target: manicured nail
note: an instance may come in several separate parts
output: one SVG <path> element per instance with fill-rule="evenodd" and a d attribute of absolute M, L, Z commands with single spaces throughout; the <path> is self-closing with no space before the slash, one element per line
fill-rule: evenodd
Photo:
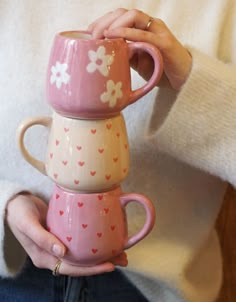
<path fill-rule="evenodd" d="M 52 250 L 55 256 L 59 257 L 63 257 L 64 255 L 64 249 L 60 246 L 58 244 L 54 244 L 52 248 Z"/>

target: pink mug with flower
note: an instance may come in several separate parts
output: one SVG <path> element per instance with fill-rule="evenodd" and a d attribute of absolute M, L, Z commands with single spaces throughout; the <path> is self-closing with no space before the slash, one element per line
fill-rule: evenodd
<path fill-rule="evenodd" d="M 79 193 L 66 191 L 55 184 L 49 204 L 47 219 L 47 226 L 48 230 L 59 238 L 64 243 L 67 248 L 67 252 L 62 260 L 75 265 L 86 266 L 95 265 L 107 261 L 116 256 L 124 250 L 130 248 L 136 244 L 151 232 L 155 222 L 155 210 L 151 201 L 143 195 L 134 193 L 123 193 L 120 186 L 108 191 L 95 193 Z M 144 224 L 137 233 L 129 237 L 127 229 L 126 212 L 126 206 L 132 202 L 138 203 L 144 208 L 146 215 L 146 219 Z"/>
<path fill-rule="evenodd" d="M 90 33 L 83 31 L 69 31 L 57 34 L 54 40 L 48 66 L 46 90 L 48 102 L 58 113 L 69 117 L 82 118 L 105 118 L 117 115 L 120 111 L 146 94 L 158 83 L 163 71 L 163 63 L 159 50 L 150 44 L 142 42 L 127 42 L 123 39 L 119 38 L 111 39 L 93 39 Z M 132 55 L 141 51 L 147 52 L 153 58 L 154 66 L 153 74 L 148 82 L 143 86 L 133 91 L 131 88 L 130 65 L 129 60 Z"/>

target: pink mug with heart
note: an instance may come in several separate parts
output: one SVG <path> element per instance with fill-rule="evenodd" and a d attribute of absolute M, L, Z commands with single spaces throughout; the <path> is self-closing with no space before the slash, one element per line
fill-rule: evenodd
<path fill-rule="evenodd" d="M 48 65 L 46 88 L 47 98 L 49 103 L 58 113 L 69 117 L 84 118 L 105 118 L 117 115 L 120 111 L 146 94 L 158 83 L 163 71 L 163 63 L 159 50 L 149 43 L 139 42 L 127 42 L 123 39 L 119 38 L 111 39 L 94 39 L 89 32 L 81 31 L 69 31 L 58 33 L 55 37 Z M 135 53 L 141 51 L 147 52 L 153 59 L 154 65 L 154 71 L 149 81 L 143 86 L 133 91 L 131 88 L 130 65 L 129 59 Z"/>
<path fill-rule="evenodd" d="M 133 246 L 149 234 L 153 227 L 155 222 L 155 210 L 151 201 L 143 195 L 134 193 L 123 193 L 120 186 L 112 190 L 101 193 L 96 193 L 86 194 L 69 192 L 55 185 L 49 204 L 47 219 L 47 226 L 48 230 L 59 238 L 64 243 L 67 248 L 67 253 L 62 260 L 75 265 L 90 266 L 98 264 L 107 261 L 120 253 L 124 250 Z M 139 203 L 144 208 L 146 215 L 146 220 L 139 232 L 129 237 L 127 232 L 126 207 L 131 202 Z"/>

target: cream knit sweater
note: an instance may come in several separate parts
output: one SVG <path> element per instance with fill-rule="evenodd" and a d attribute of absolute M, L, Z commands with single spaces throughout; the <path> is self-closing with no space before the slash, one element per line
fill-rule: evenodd
<path fill-rule="evenodd" d="M 236 8 L 235 0 L 160 0 L 146 1 L 118 0 L 114 1 L 44 0 L 39 1 L 29 0 L 1 0 L 0 5 L 0 34 L 1 38 L 0 57 L 0 94 L 1 98 L 0 121 L 1 138 L 0 143 L 1 160 L 0 171 L 0 212 L 2 218 L 0 222 L 0 273 L 2 277 L 13 276 L 20 270 L 24 262 L 25 254 L 4 224 L 5 205 L 8 199 L 21 190 L 29 190 L 48 199 L 52 188 L 50 180 L 35 170 L 21 158 L 15 142 L 15 132 L 20 122 L 27 117 L 38 115 L 51 115 L 51 110 L 47 104 L 45 96 L 45 78 L 50 49 L 55 33 L 62 30 L 83 29 L 97 17 L 118 7 L 139 8 L 151 15 L 163 19 L 181 42 L 189 49 L 193 58 L 193 67 L 187 82 L 178 94 L 168 88 L 155 89 L 145 97 L 124 110 L 131 148 L 131 170 L 128 178 L 122 185 L 125 192 L 135 191 L 146 195 L 156 204 L 157 220 L 155 228 L 147 238 L 128 251 L 129 267 L 123 270 L 151 302 L 213 302 L 221 286 L 222 266 L 219 246 L 214 227 L 214 223 L 220 208 L 227 182 L 236 186 Z M 47 133 L 42 128 L 28 133 L 27 144 L 35 156 L 42 158 L 45 150 Z M 143 222 L 143 214 L 138 208 L 132 207 L 129 216 L 130 232 L 134 232 Z M 142 85 L 143 81 L 133 72 L 134 87 Z"/>

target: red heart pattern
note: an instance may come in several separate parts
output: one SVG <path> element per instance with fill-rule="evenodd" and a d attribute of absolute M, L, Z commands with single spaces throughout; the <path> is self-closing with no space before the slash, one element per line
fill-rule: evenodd
<path fill-rule="evenodd" d="M 109 212 L 109 208 L 104 208 L 105 215 L 106 214 Z"/>
<path fill-rule="evenodd" d="M 78 196 L 75 201 L 76 208 L 71 211 L 67 209 L 69 203 L 65 203 L 64 193 L 55 191 L 50 202 L 50 211 L 55 212 L 57 208 L 58 217 L 58 222 L 56 227 L 54 219 L 49 223 L 48 230 L 56 235 L 64 228 L 64 233 L 63 237 L 59 237 L 69 249 L 75 249 L 79 252 L 78 248 L 82 243 L 81 238 L 91 238 L 92 246 L 85 241 L 85 247 L 83 243 L 83 253 L 90 252 L 91 257 L 103 257 L 104 249 L 107 245 L 110 239 L 108 238 L 115 238 L 106 252 L 107 255 L 116 256 L 120 251 L 120 244 L 115 241 L 119 238 L 122 229 L 118 228 L 116 222 L 108 224 L 117 218 L 112 216 L 113 212 L 108 204 L 110 202 L 105 193 L 95 194 L 95 199 L 91 201 L 97 205 L 93 209 L 97 211 L 99 219 L 95 224 L 89 222 L 91 221 L 81 223 L 77 233 L 72 232 L 68 232 L 67 223 L 70 218 L 76 219 L 76 213 L 73 211 L 78 211 L 79 219 L 86 219 L 85 213 L 89 213 L 90 207 L 90 199 L 86 199 L 84 200 L 82 196 Z M 93 213 L 93 218 L 97 215 Z M 102 220 L 105 220 L 103 225 Z M 112 202 L 111 206 L 113 206 Z"/>
<path fill-rule="evenodd" d="M 56 136 L 48 152 L 48 157 L 50 161 L 47 169 L 48 175 L 52 177 L 57 184 L 68 189 L 73 190 L 81 189 L 82 190 L 89 190 L 85 187 L 89 181 L 89 177 L 91 177 L 91 185 L 93 184 L 99 188 L 99 183 L 102 183 L 103 189 L 109 189 L 109 185 L 113 186 L 124 179 L 128 171 L 127 165 L 129 165 L 128 148 L 128 144 L 126 134 L 120 126 L 120 124 L 113 124 L 112 119 L 103 124 L 102 129 L 99 125 L 85 130 L 80 140 L 80 133 L 78 133 L 78 140 L 74 145 L 74 140 L 69 139 L 68 132 L 73 133 L 69 127 L 63 125 L 58 136 Z M 103 133 L 105 130 L 105 137 L 111 138 L 111 144 L 101 144 L 100 139 L 101 134 L 101 142 L 103 139 Z M 65 153 L 64 146 L 66 142 L 70 151 L 68 151 L 68 157 L 61 158 Z M 86 137 L 89 136 L 91 141 L 91 146 L 86 144 Z M 77 176 L 74 172 L 74 167 L 80 167 L 84 169 L 78 170 Z M 117 137 L 122 140 L 117 144 Z M 128 155 L 123 156 L 124 152 Z M 97 156 L 99 153 L 99 159 Z"/>
<path fill-rule="evenodd" d="M 101 200 L 103 199 L 103 194 L 98 194 L 98 199 Z"/>
<path fill-rule="evenodd" d="M 112 126 L 112 124 L 111 123 L 107 123 L 106 126 L 107 129 L 110 130 Z"/>

